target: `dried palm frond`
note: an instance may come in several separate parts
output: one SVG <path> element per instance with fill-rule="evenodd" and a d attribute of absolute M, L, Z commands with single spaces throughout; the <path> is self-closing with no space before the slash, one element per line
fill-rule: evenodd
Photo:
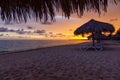
<path fill-rule="evenodd" d="M 63 15 L 64 16 L 69 18 L 70 17 L 72 13 L 76 13 L 80 16 L 82 16 L 83 15 L 85 10 L 92 10 L 99 13 L 100 15 L 101 9 L 104 11 L 108 10 L 107 9 L 108 3 L 109 0 L 0 0 L 0 16 L 2 20 L 7 20 L 12 21 L 10 20 L 17 21 L 27 21 L 27 19 L 33 17 L 37 20 L 44 20 L 45 23 L 48 19 L 51 19 L 51 21 L 54 21 L 55 17 L 55 12 L 58 11 L 62 11 Z M 116 3 L 120 0 L 112 0 L 110 1 L 114 1 L 114 3 Z"/>

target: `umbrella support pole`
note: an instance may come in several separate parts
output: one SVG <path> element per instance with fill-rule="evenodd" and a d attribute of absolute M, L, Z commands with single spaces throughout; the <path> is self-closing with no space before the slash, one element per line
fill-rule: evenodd
<path fill-rule="evenodd" d="M 94 34 L 92 31 L 93 38 L 92 36 L 93 44 L 94 47 L 95 45 Z"/>

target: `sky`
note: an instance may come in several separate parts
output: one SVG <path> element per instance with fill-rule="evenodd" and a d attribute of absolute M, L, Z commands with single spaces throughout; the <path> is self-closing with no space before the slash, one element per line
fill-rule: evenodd
<path fill-rule="evenodd" d="M 85 38 L 80 37 L 82 36 L 77 37 L 73 34 L 76 29 L 77 28 L 91 19 L 95 19 L 100 21 L 109 23 L 114 25 L 114 26 L 116 30 L 120 28 L 120 6 L 119 4 L 117 5 L 114 4 L 114 6 L 111 2 L 108 7 L 108 11 L 107 12 L 103 12 L 99 15 L 100 14 L 90 11 L 92 12 L 87 12 L 85 11 L 83 16 L 81 17 L 79 17 L 75 14 L 74 14 L 69 18 L 71 19 L 67 19 L 63 17 L 65 16 L 61 16 L 61 14 L 56 15 L 56 21 L 54 23 L 42 24 L 39 22 L 37 22 L 32 19 L 33 20 L 28 20 L 27 23 L 18 23 L 12 22 L 8 23 L 10 22 L 5 22 L 0 19 L 0 39 L 59 39 L 57 40 L 66 39 L 87 39 Z"/>

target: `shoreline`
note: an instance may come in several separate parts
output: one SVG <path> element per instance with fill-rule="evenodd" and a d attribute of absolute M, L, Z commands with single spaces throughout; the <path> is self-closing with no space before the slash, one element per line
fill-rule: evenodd
<path fill-rule="evenodd" d="M 37 48 L 33 49 L 23 50 L 11 51 L 0 51 L 0 56 L 6 54 L 11 54 L 23 52 L 27 52 L 39 50 L 44 49 L 53 48 L 58 47 L 62 47 L 67 46 L 65 47 L 69 46 L 80 45 L 81 46 L 83 44 L 87 44 L 92 42 L 84 42 L 82 43 L 76 43 L 72 44 L 74 43 L 68 44 L 58 45 L 45 47 Z"/>
<path fill-rule="evenodd" d="M 16 51 L 0 51 L 3 53 L 0 53 L 0 56 L 6 54 L 11 54 L 23 52 L 27 52 L 39 50 L 44 49 L 52 48 L 57 47 L 69 46 L 76 45 L 74 44 L 67 44 L 69 45 L 64 44 L 66 45 L 61 45 L 48 47 L 43 47 L 34 49 L 22 50 L 18 51 L 20 50 Z"/>
<path fill-rule="evenodd" d="M 87 40 L 85 41 L 81 40 L 83 41 L 79 40 L 81 41 L 77 40 L 78 41 L 72 40 L 44 40 L 46 41 L 40 40 L 24 40 L 26 41 L 22 40 L 19 40 L 15 41 L 17 40 L 13 41 L 15 40 L 10 41 L 12 40 L 8 40 L 6 41 L 2 40 L 2 42 L 0 44 L 1 44 L 0 47 L 0 53 L 7 52 L 14 52 L 31 50 L 33 49 L 34 51 L 34 49 L 45 48 L 50 47 L 61 46 L 74 44 L 79 43 L 86 42 L 90 42 Z M 30 43 L 31 42 L 33 43 Z"/>
<path fill-rule="evenodd" d="M 27 52 L 34 51 L 44 49 L 46 49 L 58 47 L 63 47 L 67 46 L 65 47 L 70 46 L 80 45 L 79 46 L 85 45 L 89 45 L 87 44 L 92 45 L 92 42 L 82 42 L 84 43 L 80 43 L 70 44 L 58 45 L 52 46 L 44 47 L 32 49 L 24 50 L 10 51 L 0 51 L 0 57 L 1 55 L 10 54 L 18 53 Z M 118 41 L 104 41 L 105 43 L 104 47 L 106 45 L 120 45 L 120 42 Z M 116 42 L 114 43 L 111 42 Z M 108 46 L 108 48 L 109 48 L 109 47 Z"/>

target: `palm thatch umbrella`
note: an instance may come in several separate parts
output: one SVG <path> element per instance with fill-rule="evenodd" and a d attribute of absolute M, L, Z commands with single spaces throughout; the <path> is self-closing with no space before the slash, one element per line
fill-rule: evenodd
<path fill-rule="evenodd" d="M 51 21 L 54 21 L 56 11 L 62 11 L 62 12 L 64 16 L 69 18 L 70 17 L 72 13 L 76 13 L 80 16 L 82 16 L 85 10 L 92 10 L 99 13 L 102 11 L 100 10 L 107 11 L 107 8 L 109 1 L 113 1 L 113 2 L 117 3 L 117 1 L 120 1 L 120 0 L 0 0 L 0 16 L 2 19 L 3 20 L 7 20 L 12 21 L 10 20 L 19 21 L 27 21 L 27 19 L 33 17 L 37 20 L 44 20 L 45 22 L 49 19 L 51 19 Z"/>
<path fill-rule="evenodd" d="M 113 31 L 114 33 L 115 30 L 112 24 L 107 23 L 94 20 L 95 19 L 91 19 L 91 20 L 81 26 L 74 31 L 75 36 L 76 35 L 80 35 L 80 34 L 84 35 L 86 33 L 92 33 L 93 37 L 92 35 L 93 45 L 94 47 L 94 36 L 97 32 L 97 34 L 101 34 L 103 32 L 110 32 L 111 35 Z"/>

